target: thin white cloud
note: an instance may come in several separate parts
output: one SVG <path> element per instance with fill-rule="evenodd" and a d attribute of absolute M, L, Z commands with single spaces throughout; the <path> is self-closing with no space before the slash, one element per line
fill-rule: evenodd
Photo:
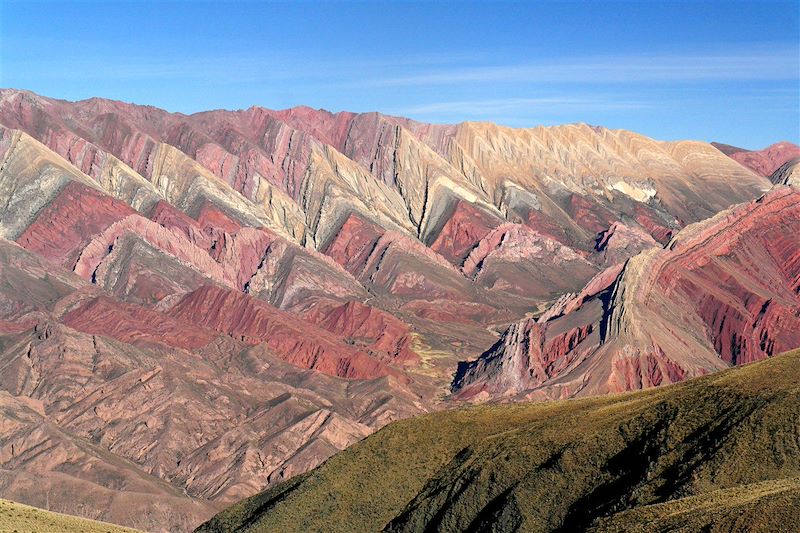
<path fill-rule="evenodd" d="M 191 59 L 155 57 L 124 58 L 116 62 L 89 62 L 80 56 L 55 59 L 47 57 L 26 57 L 24 62 L 14 54 L 3 54 L 7 69 L 18 69 L 27 79 L 87 79 L 152 80 L 175 79 L 213 81 L 226 84 L 278 81 L 314 81 L 337 85 L 380 88 L 437 86 L 465 84 L 532 83 L 575 83 L 618 84 L 644 82 L 767 80 L 800 80 L 800 62 L 797 45 L 777 44 L 772 46 L 759 46 L 751 50 L 731 50 L 726 53 L 715 53 L 574 57 L 507 64 L 487 64 L 492 58 L 485 53 L 475 56 L 444 54 L 440 55 L 334 61 L 273 54 L 269 57 L 227 57 L 199 56 Z M 402 72 L 395 76 L 387 76 L 386 72 Z"/>
<path fill-rule="evenodd" d="M 430 115 L 443 115 L 488 116 L 511 112 L 529 112 L 545 113 L 556 111 L 573 111 L 592 110 L 597 111 L 639 109 L 650 107 L 647 103 L 628 101 L 620 101 L 609 99 L 558 97 L 545 97 L 541 98 L 519 98 L 487 99 L 438 102 L 416 105 L 402 108 L 391 111 L 396 114 L 421 116 Z"/>
<path fill-rule="evenodd" d="M 171 80 L 210 81 L 226 84 L 257 82 L 319 80 L 343 83 L 354 83 L 368 73 L 376 74 L 401 69 L 415 71 L 432 68 L 442 68 L 477 58 L 473 55 L 461 54 L 437 54 L 370 59 L 335 60 L 320 58 L 299 57 L 294 55 L 274 53 L 255 56 L 219 56 L 209 55 L 186 58 L 181 56 L 169 57 L 122 57 L 115 61 L 108 59 L 102 61 L 86 59 L 80 53 L 57 58 L 41 56 L 35 57 L 12 54 L 0 49 L 0 56 L 10 60 L 9 66 L 28 79 L 86 79 L 135 81 L 148 80 Z"/>
<path fill-rule="evenodd" d="M 769 50 L 724 54 L 702 54 L 568 58 L 557 61 L 544 61 L 512 65 L 471 67 L 457 67 L 406 76 L 375 78 L 362 83 L 374 86 L 427 86 L 469 83 L 618 83 L 684 81 L 783 80 L 796 80 L 800 75 L 797 46 L 788 46 Z"/>

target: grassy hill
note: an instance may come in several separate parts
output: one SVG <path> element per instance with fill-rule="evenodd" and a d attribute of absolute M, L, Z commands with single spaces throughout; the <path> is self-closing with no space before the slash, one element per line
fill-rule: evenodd
<path fill-rule="evenodd" d="M 202 526 L 199 531 L 398 531 L 686 531 L 792 531 L 800 521 L 800 350 L 768 360 L 668 387 L 608 397 L 537 404 L 491 405 L 438 413 L 394 423 L 308 473 L 230 507 Z"/>
<path fill-rule="evenodd" d="M 14 502 L 8 500 L 0 499 L 0 532 L 5 533 L 15 532 L 20 533 L 134 533 L 136 530 L 112 524 L 56 513 Z"/>

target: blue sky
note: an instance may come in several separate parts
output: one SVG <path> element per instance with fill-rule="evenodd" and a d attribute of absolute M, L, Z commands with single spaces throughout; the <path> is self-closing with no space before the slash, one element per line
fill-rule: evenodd
<path fill-rule="evenodd" d="M 755 149 L 779 140 L 800 141 L 800 1 L 575 2 L 203 2 L 48 2 L 0 0 L 0 84 L 71 100 L 99 96 L 152 105 L 186 113 L 215 108 L 237 109 L 257 105 L 278 109 L 301 104 L 333 110 L 380 111 L 432 122 L 488 120 L 514 126 L 583 122 L 633 130 L 661 139 L 717 140 Z"/>

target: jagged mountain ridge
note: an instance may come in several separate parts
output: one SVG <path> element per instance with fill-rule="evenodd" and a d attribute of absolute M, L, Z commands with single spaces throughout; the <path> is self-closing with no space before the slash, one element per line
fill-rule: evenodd
<path fill-rule="evenodd" d="M 441 407 L 458 361 L 478 355 L 497 341 L 496 330 L 545 308 L 565 291 L 577 291 L 598 272 L 641 251 L 662 246 L 684 224 L 760 194 L 771 184 L 702 142 L 660 143 L 635 134 L 580 125 L 522 130 L 479 124 L 436 126 L 378 114 L 329 113 L 312 109 L 216 111 L 189 116 L 101 99 L 70 103 L 19 91 L 0 91 L 0 194 L 3 273 L 15 272 L 0 289 L 1 388 L 10 395 L 8 417 L 26 416 L 3 440 L 2 493 L 41 506 L 33 479 L 69 495 L 76 508 L 108 520 L 129 523 L 146 508 L 155 509 L 146 528 L 181 530 L 211 515 L 218 507 L 304 471 L 391 421 Z M 92 464 L 88 472 L 68 467 L 75 462 Z M 53 432 L 36 431 L 45 422 Z"/>
<path fill-rule="evenodd" d="M 331 113 L 300 108 L 277 112 L 255 107 L 242 111 L 215 111 L 191 115 L 171 114 L 155 108 L 97 99 L 72 103 L 45 98 L 26 92 L 4 90 L 0 97 L 0 116 L 5 126 L 26 131 L 94 177 L 109 173 L 101 163 L 125 164 L 155 185 L 169 202 L 184 208 L 188 185 L 182 175 L 209 172 L 250 201 L 239 205 L 271 209 L 262 219 L 300 240 L 308 238 L 319 246 L 341 221 L 336 201 L 349 202 L 348 208 L 380 223 L 414 234 L 430 245 L 445 222 L 438 218 L 454 201 L 465 200 L 501 220 L 537 215 L 553 222 L 572 222 L 568 234 L 557 236 L 587 246 L 609 223 L 605 208 L 612 204 L 625 214 L 629 223 L 643 225 L 662 236 L 678 223 L 693 222 L 765 189 L 765 181 L 752 175 L 704 143 L 660 143 L 634 133 L 577 125 L 521 130 L 477 123 L 440 127 L 378 114 Z M 583 209 L 599 218 L 588 228 L 569 216 Z M 664 206 L 641 202 L 656 197 Z M 181 154 L 200 164 L 195 168 Z M 694 176 L 702 177 L 704 183 L 693 183 Z M 676 179 L 685 190 L 676 191 Z M 345 192 L 350 197 L 337 200 Z"/>
<path fill-rule="evenodd" d="M 494 396 L 561 397 L 602 394 L 655 386 L 717 371 L 727 366 L 755 361 L 800 345 L 800 191 L 789 187 L 779 187 L 755 201 L 739 205 L 680 231 L 664 249 L 652 248 L 600 273 L 578 294 L 566 295 L 538 319 L 529 318 L 512 325 L 494 347 L 475 361 L 461 363 L 453 384 L 453 390 L 461 398 Z"/>
<path fill-rule="evenodd" d="M 796 186 L 800 185 L 800 155 L 799 157 L 795 157 L 787 161 L 777 168 L 770 177 L 770 179 L 774 184 L 781 185 L 792 185 Z"/>

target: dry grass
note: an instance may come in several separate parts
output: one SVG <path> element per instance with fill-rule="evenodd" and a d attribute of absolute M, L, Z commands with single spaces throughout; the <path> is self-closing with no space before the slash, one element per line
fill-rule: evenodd
<path fill-rule="evenodd" d="M 622 512 L 600 520 L 594 531 L 609 533 L 646 533 L 658 531 L 693 533 L 699 531 L 711 533 L 720 533 L 761 531 L 768 532 L 790 531 L 798 526 L 798 506 L 800 502 L 800 478 L 790 478 L 743 485 L 670 501 L 665 503 L 645 506 Z"/>
<path fill-rule="evenodd" d="M 780 531 L 774 523 L 754 520 L 765 509 L 788 524 L 800 522 L 797 482 L 800 467 L 800 351 L 674 386 L 610 397 L 539 404 L 489 405 L 437 413 L 395 423 L 334 457 L 315 470 L 227 509 L 206 526 L 206 531 L 228 531 L 236 527 L 249 531 L 404 531 L 523 530 L 528 531 L 625 530 L 635 526 L 641 531 L 667 531 L 663 524 L 729 531 Z M 740 516 L 751 517 L 755 528 L 742 529 Z"/>
<path fill-rule="evenodd" d="M 110 533 L 135 533 L 136 530 L 116 525 L 48 511 L 6 500 L 0 499 L 0 532 L 5 533 Z"/>

